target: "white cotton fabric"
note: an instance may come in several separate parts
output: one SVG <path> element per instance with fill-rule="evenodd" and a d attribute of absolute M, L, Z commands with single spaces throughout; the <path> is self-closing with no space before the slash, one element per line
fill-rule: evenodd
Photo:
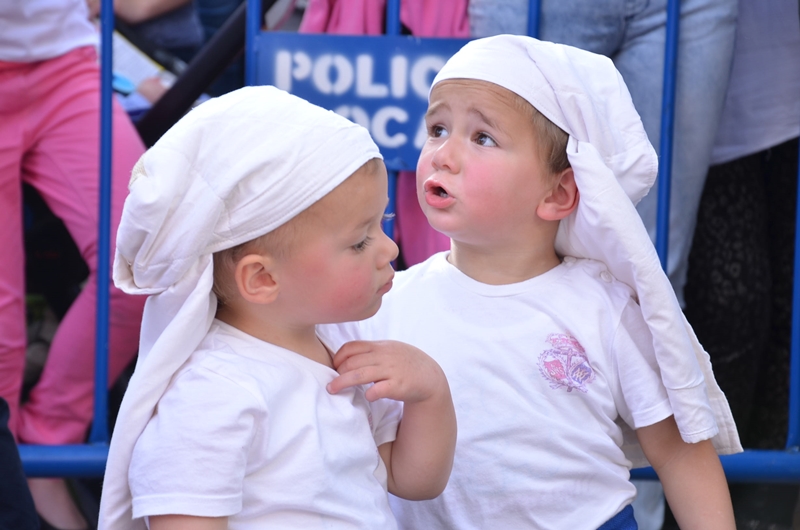
<path fill-rule="evenodd" d="M 628 286 L 614 279 L 599 261 L 566 257 L 562 264 L 541 275 L 515 284 L 489 285 L 470 278 L 447 261 L 447 251 L 398 274 L 377 315 L 362 322 L 325 326 L 325 331 L 334 346 L 349 340 L 398 340 L 411 343 L 432 356 L 444 370 L 453 393 L 458 429 L 454 466 L 446 489 L 438 498 L 427 501 L 406 501 L 392 497 L 391 503 L 401 529 L 457 528 L 462 529 L 596 529 L 630 503 L 637 492 L 629 479 L 629 468 L 647 465 L 640 452 L 631 462 L 623 422 L 631 429 L 658 423 L 672 413 L 667 394 L 661 383 L 649 332 Z M 550 354 L 561 347 L 553 340 L 573 336 L 584 349 L 586 363 Z M 552 361 L 563 361 L 568 375 L 584 370 L 580 385 L 561 384 Z"/>
<path fill-rule="evenodd" d="M 113 275 L 115 284 L 127 293 L 150 295 L 144 308 L 138 361 L 121 406 L 110 448 L 102 496 L 99 528 L 104 529 L 143 529 L 143 520 L 132 520 L 131 499 L 127 478 L 132 450 L 172 377 L 201 342 L 212 325 L 217 300 L 212 293 L 213 273 L 212 253 L 250 240 L 282 225 L 323 197 L 370 159 L 382 157 L 367 130 L 335 114 L 275 88 L 264 86 L 244 88 L 211 100 L 190 111 L 141 157 L 134 170 L 119 229 Z"/>
<path fill-rule="evenodd" d="M 387 472 L 376 447 L 394 440 L 401 413 L 400 403 L 388 400 L 367 401 L 363 384 L 332 395 L 325 388 L 338 374 L 335 370 L 296 353 L 262 341 L 220 321 L 215 321 L 205 339 L 172 379 L 155 414 L 139 438 L 134 449 L 129 476 L 135 518 L 159 514 L 180 513 L 211 517 L 228 516 L 229 530 L 294 529 L 391 529 L 396 527 L 386 491 Z"/>
<path fill-rule="evenodd" d="M 657 156 L 647 137 L 623 80 L 609 58 L 568 46 L 546 42 L 523 36 L 500 35 L 469 42 L 448 61 L 433 81 L 433 86 L 447 79 L 476 79 L 494 83 L 521 96 L 569 135 L 567 151 L 580 194 L 580 204 L 572 214 L 561 222 L 556 241 L 556 250 L 561 255 L 591 258 L 605 263 L 612 275 L 632 288 L 651 333 L 659 367 L 682 438 L 691 443 L 711 438 L 719 454 L 736 453 L 742 449 L 728 403 L 713 377 L 709 356 L 702 348 L 685 318 L 649 237 L 634 206 L 649 190 L 657 177 Z"/>
<path fill-rule="evenodd" d="M 89 12 L 86 0 L 1 0 L 0 5 L 0 61 L 29 63 L 53 58 L 83 46 L 97 46 L 99 42 L 98 32 L 89 19 Z"/>

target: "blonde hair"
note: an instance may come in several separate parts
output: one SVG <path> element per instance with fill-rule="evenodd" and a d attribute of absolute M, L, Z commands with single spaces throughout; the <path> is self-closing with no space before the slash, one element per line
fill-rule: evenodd
<path fill-rule="evenodd" d="M 533 126 L 534 131 L 539 141 L 539 148 L 540 154 L 551 174 L 556 175 L 571 167 L 568 158 L 566 151 L 569 135 L 540 112 L 526 100 L 514 92 L 509 91 L 513 96 L 514 105 L 516 109 L 526 114 Z"/>

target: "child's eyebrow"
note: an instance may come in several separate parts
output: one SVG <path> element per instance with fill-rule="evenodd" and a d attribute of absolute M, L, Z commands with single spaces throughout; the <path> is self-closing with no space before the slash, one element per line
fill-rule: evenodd
<path fill-rule="evenodd" d="M 498 130 L 505 133 L 505 130 L 500 123 L 496 120 L 488 116 L 475 107 L 468 108 L 468 113 L 473 114 L 478 116 L 480 120 L 486 124 L 490 127 Z"/>
<path fill-rule="evenodd" d="M 445 101 L 439 101 L 429 106 L 428 110 L 426 111 L 425 118 L 429 118 L 431 116 L 444 109 L 444 110 L 449 109 L 449 104 Z"/>
<path fill-rule="evenodd" d="M 481 121 L 490 127 L 505 133 L 505 128 L 496 120 L 488 116 L 476 107 L 471 106 L 466 110 L 470 114 L 476 115 L 479 119 Z M 444 110 L 449 110 L 450 108 L 449 104 L 445 101 L 439 101 L 431 105 L 430 105 L 425 115 L 426 120 L 432 119 L 436 114 Z"/>

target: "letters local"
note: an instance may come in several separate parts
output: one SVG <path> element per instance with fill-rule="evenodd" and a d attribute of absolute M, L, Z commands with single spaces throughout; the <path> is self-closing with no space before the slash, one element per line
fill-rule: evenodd
<path fill-rule="evenodd" d="M 314 57 L 303 51 L 278 50 L 275 55 L 275 71 L 274 84 L 279 88 L 299 95 L 316 103 L 314 93 L 327 97 L 340 97 L 344 103 L 332 109 L 336 112 L 367 128 L 379 146 L 387 148 L 402 148 L 409 142 L 409 135 L 413 136 L 413 147 L 419 151 L 427 135 L 424 119 L 428 93 L 432 79 L 445 63 L 447 57 L 431 54 L 421 55 L 411 60 L 405 55 L 394 55 L 388 61 L 388 76 L 378 82 L 375 78 L 375 57 L 368 54 L 359 54 L 353 57 L 335 53 L 326 53 Z M 416 126 L 411 121 L 410 111 L 419 113 Z M 371 114 L 364 107 L 371 108 Z"/>

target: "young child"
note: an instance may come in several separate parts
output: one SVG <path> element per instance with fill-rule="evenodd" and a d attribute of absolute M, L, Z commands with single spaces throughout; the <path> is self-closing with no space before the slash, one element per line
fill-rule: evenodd
<path fill-rule="evenodd" d="M 126 292 L 147 294 L 139 360 L 121 407 L 111 444 L 101 504 L 101 529 L 149 529 L 396 528 L 386 491 L 412 500 L 438 496 L 448 480 L 455 443 L 455 416 L 447 382 L 439 366 L 418 349 L 395 342 L 354 342 L 334 354 L 326 338 L 316 332 L 316 324 L 368 318 L 378 310 L 383 295 L 391 288 L 396 245 L 380 231 L 387 200 L 386 170 L 367 131 L 339 116 L 272 87 L 251 87 L 208 101 L 188 114 L 142 157 L 134 169 L 117 241 L 114 280 Z"/>
<path fill-rule="evenodd" d="M 403 529 L 525 528 L 560 529 L 635 528 L 629 469 L 651 463 L 665 487 L 667 498 L 682 528 L 734 528 L 730 498 L 718 455 L 742 450 L 725 399 L 714 382 L 708 359 L 688 326 L 634 206 L 656 179 L 657 160 L 623 82 L 610 59 L 574 48 L 519 36 L 505 35 L 472 41 L 450 59 L 433 81 L 426 118 L 428 135 L 417 166 L 418 199 L 431 226 L 451 238 L 451 249 L 397 275 L 393 289 L 376 316 L 363 322 L 338 326 L 339 340 L 381 338 L 407 341 L 429 353 L 443 368 L 451 386 L 459 427 L 454 469 L 444 494 L 434 500 L 412 503 L 393 498 L 392 506 Z"/>

